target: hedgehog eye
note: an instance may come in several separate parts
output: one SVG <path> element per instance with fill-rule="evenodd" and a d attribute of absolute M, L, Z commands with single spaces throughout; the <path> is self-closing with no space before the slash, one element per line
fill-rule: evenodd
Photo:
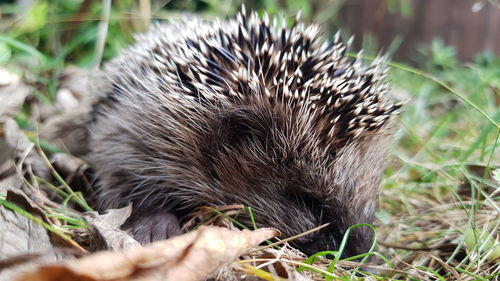
<path fill-rule="evenodd" d="M 217 128 L 214 132 L 215 142 L 220 145 L 232 147 L 237 143 L 243 140 L 251 138 L 253 142 L 265 142 L 270 132 L 270 124 L 268 118 L 267 118 L 261 114 L 263 113 L 251 108 L 241 107 L 243 108 L 235 108 L 226 112 L 222 115 Z"/>
<path fill-rule="evenodd" d="M 305 207 L 315 214 L 321 215 L 323 207 L 325 206 L 324 203 L 311 192 L 304 189 L 304 190 L 299 189 L 295 188 L 290 188 L 285 191 L 287 195 L 286 197 L 290 200 L 300 205 Z"/>

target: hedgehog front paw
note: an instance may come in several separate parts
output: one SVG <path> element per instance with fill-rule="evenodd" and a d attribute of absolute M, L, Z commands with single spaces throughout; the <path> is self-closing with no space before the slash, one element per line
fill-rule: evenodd
<path fill-rule="evenodd" d="M 125 223 L 122 227 L 123 228 L 131 233 L 136 240 L 143 245 L 156 241 L 170 238 L 181 234 L 180 224 L 176 216 L 169 212 L 157 212 L 145 214 L 143 213 L 137 214 L 133 214 Z"/>

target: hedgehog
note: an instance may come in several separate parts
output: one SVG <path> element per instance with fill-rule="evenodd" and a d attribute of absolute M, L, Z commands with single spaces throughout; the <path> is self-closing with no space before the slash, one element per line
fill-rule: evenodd
<path fill-rule="evenodd" d="M 245 12 L 243 8 L 233 19 L 209 21 L 191 19 L 153 25 L 148 32 L 136 36 L 136 43 L 105 66 L 106 89 L 102 99 L 94 109 L 90 146 L 90 158 L 99 182 L 98 195 L 102 209 L 121 207 L 132 203 L 132 215 L 124 225 L 139 242 L 146 243 L 177 235 L 181 232 L 180 219 L 198 207 L 240 204 L 251 207 L 258 227 L 275 227 L 284 237 L 298 234 L 324 224 L 328 226 L 316 232 L 292 241 L 292 245 L 308 255 L 323 250 L 337 250 L 348 227 L 361 223 L 372 224 L 378 197 L 378 186 L 385 166 L 386 150 L 392 134 L 395 118 L 401 106 L 388 100 L 389 89 L 383 57 L 379 57 L 370 64 L 364 63 L 360 55 L 351 59 L 346 54 L 352 39 L 345 43 L 338 33 L 331 39 L 323 39 L 318 25 L 306 25 L 298 20 L 289 28 L 284 20 Z M 373 243 L 373 233 L 367 226 L 353 228 L 343 255 L 352 256 L 367 251 Z M 240 215 L 237 220 L 248 227 L 252 225 L 249 215 Z"/>

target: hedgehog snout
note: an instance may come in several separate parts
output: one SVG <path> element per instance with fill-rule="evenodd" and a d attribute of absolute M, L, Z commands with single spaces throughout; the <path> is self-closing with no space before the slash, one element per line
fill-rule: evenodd
<path fill-rule="evenodd" d="M 292 241 L 292 245 L 298 249 L 308 256 L 309 256 L 322 251 L 334 251 L 338 249 L 338 244 L 333 233 L 320 233 L 308 239 L 305 239 L 301 241 L 293 242 Z"/>
<path fill-rule="evenodd" d="M 345 234 L 338 229 L 337 229 L 333 225 L 320 230 L 316 233 L 312 234 L 308 237 L 304 237 L 305 239 L 293 241 L 291 244 L 305 254 L 309 256 L 322 251 L 338 251 Z M 371 232 L 356 230 L 352 230 L 349 236 L 346 244 L 342 251 L 341 258 L 345 258 L 362 254 L 368 251 L 373 241 L 373 236 Z M 327 255 L 326 258 L 333 258 L 333 255 Z"/>

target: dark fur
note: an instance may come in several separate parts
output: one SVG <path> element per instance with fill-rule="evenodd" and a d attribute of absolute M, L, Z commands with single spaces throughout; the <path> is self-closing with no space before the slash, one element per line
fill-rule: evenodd
<path fill-rule="evenodd" d="M 196 21 L 158 26 L 149 33 L 137 39 L 139 43 L 108 66 L 109 90 L 107 97 L 95 111 L 95 121 L 92 128 L 91 157 L 100 181 L 100 197 L 105 208 L 118 207 L 133 201 L 135 214 L 127 224 L 143 243 L 179 233 L 176 219 L 198 206 L 213 205 L 242 204 L 253 207 L 258 226 L 271 226 L 280 230 L 285 237 L 300 233 L 325 223 L 331 223 L 329 227 L 308 237 L 296 240 L 293 244 L 306 253 L 337 248 L 346 229 L 353 224 L 373 222 L 380 176 L 384 168 L 385 148 L 390 132 L 390 120 L 400 106 L 384 102 L 387 88 L 383 81 L 383 70 L 378 61 L 369 68 L 343 58 L 346 46 L 337 39 L 320 47 L 316 27 L 306 28 L 299 23 L 292 29 L 278 28 L 254 16 L 246 17 L 239 14 L 238 19 L 217 23 L 205 23 Z M 368 228 L 358 228 L 352 233 L 345 255 L 353 255 L 366 251 L 371 244 L 372 234 Z M 248 217 L 238 218 L 249 226 Z"/>

